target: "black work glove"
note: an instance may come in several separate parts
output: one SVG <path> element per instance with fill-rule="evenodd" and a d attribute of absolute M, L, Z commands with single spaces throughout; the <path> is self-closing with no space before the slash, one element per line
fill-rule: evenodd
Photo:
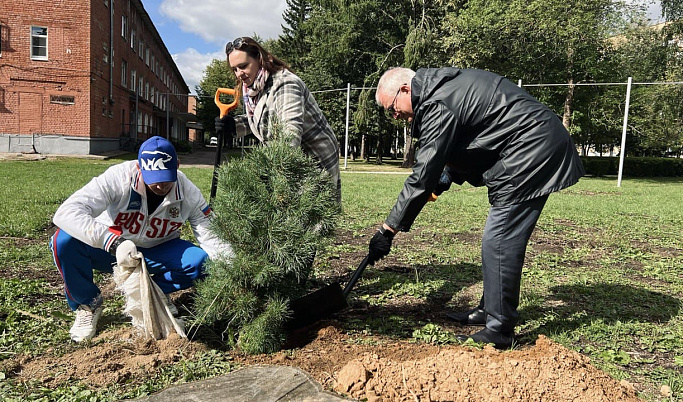
<path fill-rule="evenodd" d="M 235 122 L 233 116 L 227 115 L 222 118 L 218 117 L 215 118 L 215 127 L 216 133 L 222 132 L 223 144 L 218 144 L 222 147 L 226 143 L 228 148 L 231 148 L 233 136 L 235 131 Z"/>
<path fill-rule="evenodd" d="M 234 130 L 235 124 L 234 119 L 231 115 L 227 115 L 222 118 L 218 117 L 215 118 L 215 129 L 217 133 L 222 131 L 224 135 L 233 133 L 228 131 Z"/>
<path fill-rule="evenodd" d="M 380 228 L 375 234 L 371 240 L 369 244 L 369 262 L 372 266 L 377 261 L 389 254 L 391 247 L 394 235 L 390 230 L 385 230 L 384 228 Z"/>
<path fill-rule="evenodd" d="M 453 182 L 449 173 L 448 174 L 448 169 L 444 169 L 436 186 L 432 193 L 439 197 L 443 192 L 448 190 Z"/>

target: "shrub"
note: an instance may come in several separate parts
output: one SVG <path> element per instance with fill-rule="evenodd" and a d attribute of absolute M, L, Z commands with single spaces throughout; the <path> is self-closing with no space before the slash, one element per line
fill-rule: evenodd
<path fill-rule="evenodd" d="M 626 157 L 624 161 L 624 166 L 623 175 L 629 177 L 683 177 L 683 159 L 677 158 L 634 157 Z M 581 157 L 587 175 L 599 176 L 614 175 L 618 174 L 619 162 L 619 157 L 584 157 Z"/>

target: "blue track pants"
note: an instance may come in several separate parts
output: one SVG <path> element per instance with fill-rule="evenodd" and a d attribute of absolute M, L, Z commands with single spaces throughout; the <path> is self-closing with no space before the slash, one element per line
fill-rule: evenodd
<path fill-rule="evenodd" d="M 82 304 L 90 306 L 97 302 L 101 292 L 93 280 L 93 270 L 111 273 L 116 262 L 115 257 L 103 250 L 92 247 L 71 236 L 59 228 L 51 239 L 50 244 L 55 264 L 60 272 L 65 284 L 65 292 L 68 304 L 72 310 L 76 310 Z M 139 251 L 144 255 L 148 270 L 152 274 L 152 278 L 165 294 L 191 287 L 195 280 L 203 276 L 204 261 L 209 257 L 206 252 L 192 243 L 178 238 L 150 248 L 137 247 Z"/>

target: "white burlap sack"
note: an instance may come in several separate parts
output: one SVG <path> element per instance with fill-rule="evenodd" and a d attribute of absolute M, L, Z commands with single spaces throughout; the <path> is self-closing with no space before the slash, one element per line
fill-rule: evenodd
<path fill-rule="evenodd" d="M 183 322 L 175 318 L 166 304 L 166 296 L 150 277 L 142 253 L 138 253 L 141 262 L 132 270 L 114 265 L 114 279 L 116 286 L 126 297 L 126 303 L 124 312 L 132 318 L 132 324 L 144 338 L 152 338 L 156 340 L 165 339 L 173 332 L 178 333 L 181 337 L 186 338 Z"/>

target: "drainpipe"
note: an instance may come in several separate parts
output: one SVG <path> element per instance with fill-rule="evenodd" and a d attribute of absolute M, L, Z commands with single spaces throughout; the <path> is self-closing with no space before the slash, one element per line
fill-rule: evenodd
<path fill-rule="evenodd" d="M 109 59 L 109 68 L 110 72 L 109 81 L 109 102 L 112 106 L 114 102 L 113 95 L 113 57 L 114 53 L 113 49 L 114 35 L 114 4 L 113 0 L 110 0 L 110 28 Z"/>

